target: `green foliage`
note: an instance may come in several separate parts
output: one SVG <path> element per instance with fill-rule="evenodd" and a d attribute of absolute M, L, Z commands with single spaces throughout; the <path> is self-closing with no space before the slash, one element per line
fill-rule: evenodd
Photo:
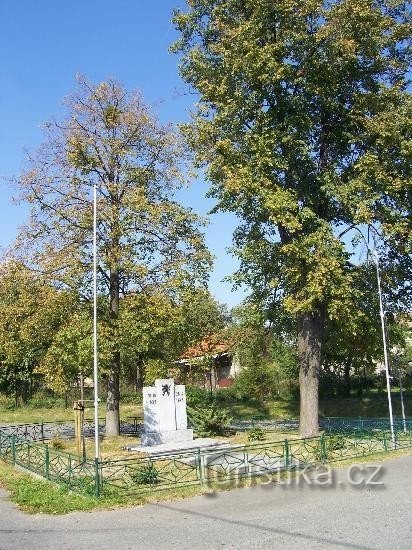
<path fill-rule="evenodd" d="M 19 473 L 8 466 L 0 462 L 0 476 L 1 484 L 11 492 L 11 498 L 15 502 L 24 510 L 31 513 L 60 514 L 65 514 L 74 511 L 89 510 L 101 506 L 98 500 L 90 496 L 85 496 L 73 493 L 66 486 L 58 486 L 43 480 L 38 480 L 29 475 Z"/>
<path fill-rule="evenodd" d="M 367 0 L 322 0 L 299 2 L 290 0 L 241 2 L 233 0 L 190 0 L 186 13 L 178 10 L 173 18 L 180 36 L 173 49 L 181 54 L 180 75 L 200 94 L 192 121 L 183 129 L 211 185 L 210 194 L 218 201 L 215 210 L 234 212 L 242 222 L 234 236 L 234 251 L 240 260 L 240 267 L 234 278 L 235 284 L 250 286 L 256 300 L 268 308 L 296 317 L 299 324 L 299 358 L 302 376 L 301 395 L 310 394 L 301 402 L 315 404 L 301 412 L 308 431 L 317 430 L 317 375 L 321 367 L 321 343 L 326 320 L 346 321 L 358 316 L 362 292 L 356 282 L 358 267 L 352 257 L 358 246 L 353 228 L 377 228 L 389 285 L 394 289 L 393 307 L 406 307 L 411 295 L 409 277 L 412 260 L 410 235 L 412 230 L 410 192 L 412 177 L 410 121 L 412 117 L 412 98 L 409 87 L 411 58 L 411 3 L 400 0 L 371 1 Z"/>
<path fill-rule="evenodd" d="M 157 378 L 168 378 L 168 364 L 161 360 L 157 359 L 149 359 L 145 364 L 145 371 L 144 381 L 146 386 L 153 385 Z"/>
<path fill-rule="evenodd" d="M 186 395 L 187 405 L 190 407 L 196 407 L 200 405 L 209 404 L 213 401 L 214 395 L 208 390 L 194 386 L 186 386 Z"/>
<path fill-rule="evenodd" d="M 345 437 L 341 434 L 337 434 L 335 435 L 327 436 L 326 441 L 327 451 L 332 451 L 341 450 L 345 448 L 346 446 L 346 441 Z"/>
<path fill-rule="evenodd" d="M 188 407 L 188 418 L 195 431 L 198 436 L 205 436 L 222 435 L 225 429 L 230 425 L 231 419 L 228 417 L 227 412 L 214 403 L 212 405 L 195 407 Z"/>
<path fill-rule="evenodd" d="M 142 403 L 142 393 L 140 392 L 123 390 L 122 392 L 121 390 L 121 400 L 122 404 L 139 405 L 143 404 Z"/>
<path fill-rule="evenodd" d="M 152 485 L 156 483 L 158 479 L 159 472 L 151 462 L 145 465 L 136 469 L 129 468 L 129 474 L 134 483 L 144 485 L 148 484 Z"/>
<path fill-rule="evenodd" d="M 257 426 L 255 426 L 250 429 L 247 432 L 248 441 L 254 442 L 255 441 L 263 441 L 266 439 L 266 435 L 263 429 Z"/>
<path fill-rule="evenodd" d="M 278 379 L 276 368 L 268 362 L 258 362 L 258 359 L 255 365 L 246 367 L 237 375 L 233 387 L 237 394 L 243 398 L 266 399 L 275 396 Z"/>
<path fill-rule="evenodd" d="M 55 434 L 51 440 L 50 443 L 50 445 L 53 449 L 58 450 L 63 450 L 66 448 L 66 444 L 59 434 Z"/>
<path fill-rule="evenodd" d="M 289 393 L 293 380 L 297 380 L 298 370 L 296 353 L 292 344 L 283 341 L 278 337 L 279 325 L 277 325 L 268 318 L 269 312 L 262 306 L 255 303 L 246 302 L 234 311 L 234 324 L 231 328 L 235 351 L 242 369 L 237 375 L 232 390 L 244 398 L 265 399 Z M 286 340 L 285 331 L 282 336 Z"/>
<path fill-rule="evenodd" d="M 136 319 L 135 311 L 129 316 L 121 311 L 127 297 L 143 295 L 150 303 L 150 297 L 159 293 L 169 299 L 168 307 L 184 288 L 205 285 L 212 260 L 205 246 L 201 229 L 205 223 L 194 212 L 178 203 L 174 197 L 186 179 L 179 162 L 183 151 L 180 140 L 170 126 L 162 126 L 145 105 L 139 93 L 130 93 L 113 80 L 94 85 L 80 76 L 76 92 L 66 100 L 67 113 L 64 121 L 51 121 L 45 127 L 45 141 L 36 154 L 30 155 L 30 161 L 17 180 L 23 198 L 31 205 L 29 221 L 20 233 L 13 254 L 42 273 L 52 288 L 72 289 L 81 303 L 71 323 L 66 323 L 42 365 L 42 373 L 48 377 L 48 384 L 66 383 L 74 375 L 70 368 L 84 370 L 90 365 L 90 330 L 86 333 L 85 326 L 90 327 L 90 306 L 93 288 L 91 247 L 93 187 L 98 189 L 97 207 L 99 320 L 100 345 L 99 369 L 113 381 L 108 387 L 107 398 L 113 418 L 118 415 L 119 380 L 142 351 L 146 353 L 152 337 L 136 338 L 134 347 L 127 335 L 133 327 L 130 317 Z M 150 334 L 151 324 L 146 310 L 136 332 L 144 330 Z M 113 421 L 107 429 L 114 432 L 119 422 Z"/>
<path fill-rule="evenodd" d="M 20 263 L 13 261 L 5 261 L 0 266 L 0 308 L 2 312 L 0 320 L 0 389 L 14 395 L 16 403 L 21 399 L 26 402 L 30 396 L 36 377 L 36 370 L 52 342 L 55 334 L 66 321 L 75 304 L 75 295 L 65 291 L 59 291 L 51 285 L 46 283 L 43 278 Z"/>
<path fill-rule="evenodd" d="M 33 394 L 30 399 L 28 404 L 31 408 L 36 409 L 36 408 L 51 409 L 64 406 L 64 401 L 62 398 L 55 395 L 49 390 L 47 391 L 40 391 Z"/>

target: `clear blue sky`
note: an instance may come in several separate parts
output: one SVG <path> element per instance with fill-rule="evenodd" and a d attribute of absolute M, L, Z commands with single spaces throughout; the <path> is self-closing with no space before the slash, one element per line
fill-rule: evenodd
<path fill-rule="evenodd" d="M 178 58 L 167 50 L 177 35 L 170 21 L 173 8 L 185 5 L 181 0 L 0 0 L 0 148 L 1 154 L 0 175 L 8 177 L 19 172 L 22 166 L 25 149 L 34 149 L 42 140 L 40 125 L 48 119 L 62 113 L 62 100 L 75 86 L 75 74 L 80 72 L 96 83 L 113 76 L 130 89 L 140 89 L 147 103 L 154 105 L 162 121 L 180 122 L 188 118 L 188 110 L 195 97 L 182 94 L 187 89 L 177 73 Z M 231 243 L 231 236 L 236 223 L 233 215 L 214 215 L 206 234 L 208 246 L 216 257 L 216 265 L 210 281 L 211 291 L 218 300 L 232 306 L 242 299 L 242 293 L 231 293 L 231 285 L 220 280 L 236 268 L 236 262 L 224 251 Z M 13 192 L 3 181 L 0 185 L 0 247 L 7 247 L 14 239 L 19 224 L 23 222 L 27 214 L 24 206 L 11 204 Z M 202 181 L 197 181 L 182 195 L 182 201 L 191 206 L 203 215 L 214 205 L 204 197 L 207 187 Z"/>

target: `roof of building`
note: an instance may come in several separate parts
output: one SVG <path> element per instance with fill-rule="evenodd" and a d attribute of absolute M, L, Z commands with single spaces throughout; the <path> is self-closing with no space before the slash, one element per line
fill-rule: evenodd
<path fill-rule="evenodd" d="M 212 334 L 207 336 L 202 340 L 196 344 L 186 349 L 184 353 L 181 355 L 180 359 L 190 359 L 207 355 L 216 355 L 230 352 L 233 344 L 221 334 Z"/>

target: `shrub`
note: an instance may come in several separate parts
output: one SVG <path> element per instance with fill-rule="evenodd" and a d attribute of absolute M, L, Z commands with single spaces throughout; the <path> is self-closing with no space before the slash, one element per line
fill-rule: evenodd
<path fill-rule="evenodd" d="M 142 393 L 140 392 L 128 391 L 130 392 L 125 392 L 121 394 L 121 400 L 122 404 L 129 404 L 133 405 L 142 404 L 143 399 L 142 398 Z"/>
<path fill-rule="evenodd" d="M 64 399 L 60 397 L 54 395 L 49 392 L 43 391 L 39 391 L 32 396 L 29 401 L 29 406 L 34 409 L 41 408 L 47 409 L 51 409 L 56 407 L 60 407 L 64 406 Z"/>
<path fill-rule="evenodd" d="M 345 437 L 344 436 L 340 434 L 335 434 L 337 435 L 328 436 L 326 439 L 327 450 L 330 451 L 334 451 L 344 449 L 346 445 Z"/>
<path fill-rule="evenodd" d="M 266 437 L 266 435 L 263 429 L 257 426 L 255 426 L 250 429 L 249 429 L 247 433 L 248 441 L 264 441 Z"/>
<path fill-rule="evenodd" d="M 205 404 L 209 404 L 213 401 L 213 397 L 210 392 L 210 391 L 203 388 L 195 387 L 196 386 L 191 386 L 186 388 L 186 396 L 187 404 L 194 407 Z"/>
<path fill-rule="evenodd" d="M 61 438 L 59 434 L 55 434 L 50 442 L 50 446 L 54 449 L 57 450 L 61 450 L 65 449 L 66 445 L 64 441 Z"/>
<path fill-rule="evenodd" d="M 155 467 L 151 462 L 147 464 L 136 469 L 129 469 L 129 474 L 132 479 L 135 483 L 143 485 L 148 484 L 154 484 L 158 481 L 158 477 L 159 473 Z"/>
<path fill-rule="evenodd" d="M 213 398 L 214 402 L 219 403 L 231 403 L 239 401 L 242 398 L 234 386 L 231 386 L 227 388 L 216 389 L 213 393 Z M 246 400 L 243 396 L 244 402 Z"/>
<path fill-rule="evenodd" d="M 204 436 L 221 435 L 230 424 L 231 420 L 228 416 L 226 411 L 217 407 L 214 403 L 210 406 L 204 406 L 197 408 L 188 408 L 188 415 L 190 422 L 198 436 Z"/>
<path fill-rule="evenodd" d="M 261 400 L 273 397 L 276 395 L 276 389 L 278 385 L 278 377 L 276 369 L 273 365 L 263 361 L 257 361 L 255 366 L 246 366 L 237 376 L 232 387 L 232 391 L 242 399 L 252 399 L 250 398 Z"/>

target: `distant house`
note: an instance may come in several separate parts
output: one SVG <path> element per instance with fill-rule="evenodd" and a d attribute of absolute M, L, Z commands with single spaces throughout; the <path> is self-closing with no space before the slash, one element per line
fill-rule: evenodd
<path fill-rule="evenodd" d="M 229 339 L 225 338 L 220 334 L 211 334 L 197 344 L 190 347 L 183 353 L 178 362 L 183 370 L 184 377 L 190 380 L 197 385 L 202 386 L 208 389 L 223 388 L 229 387 L 240 370 L 240 366 L 236 354 L 233 350 L 233 345 Z"/>

